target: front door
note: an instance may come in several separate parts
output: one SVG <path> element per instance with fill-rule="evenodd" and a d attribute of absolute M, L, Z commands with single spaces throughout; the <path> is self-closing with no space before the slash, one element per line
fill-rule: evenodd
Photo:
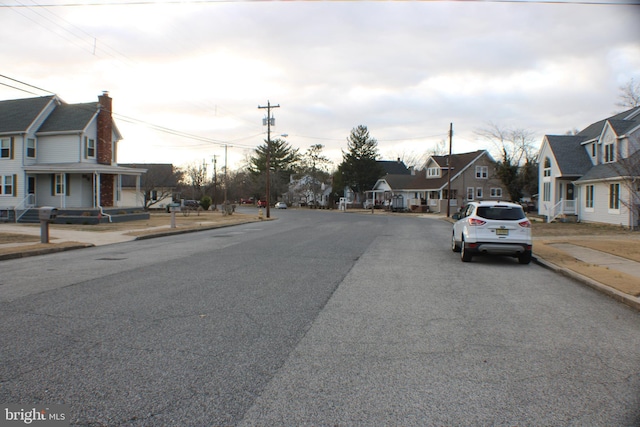
<path fill-rule="evenodd" d="M 28 204 L 33 205 L 35 205 L 36 181 L 36 177 L 32 175 L 28 175 L 30 176 L 27 176 L 27 193 L 30 197 L 29 196 Z"/>
<path fill-rule="evenodd" d="M 566 195 L 565 199 L 568 200 L 574 200 L 574 185 L 571 183 L 567 183 L 566 188 Z"/>

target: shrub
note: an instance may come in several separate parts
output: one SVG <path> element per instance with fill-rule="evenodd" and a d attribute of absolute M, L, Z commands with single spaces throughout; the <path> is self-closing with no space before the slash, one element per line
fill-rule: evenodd
<path fill-rule="evenodd" d="M 207 211 L 211 205 L 212 204 L 212 200 L 210 196 L 203 196 L 200 201 L 200 204 L 203 209 L 203 210 Z"/>

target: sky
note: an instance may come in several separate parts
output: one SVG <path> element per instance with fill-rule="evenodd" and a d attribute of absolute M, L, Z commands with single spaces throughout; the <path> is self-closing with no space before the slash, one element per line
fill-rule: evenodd
<path fill-rule="evenodd" d="M 266 110 L 257 108 L 271 103 L 275 124 L 270 137 L 286 136 L 286 142 L 303 153 L 314 144 L 322 144 L 335 169 L 341 161 L 351 129 L 364 124 L 377 141 L 381 159 L 414 163 L 439 147 L 448 150 L 448 130 L 453 125 L 452 151 L 458 153 L 487 149 L 495 153 L 495 147 L 477 134 L 492 123 L 504 129 L 525 129 L 540 143 L 545 134 L 564 134 L 619 112 L 620 87 L 633 79 L 640 82 L 640 1 L 633 5 L 513 2 L 383 1 L 186 1 L 182 2 L 109 0 L 0 0 L 0 100 L 57 94 L 66 103 L 94 102 L 104 90 L 112 97 L 116 124 L 123 136 L 118 149 L 118 163 L 172 163 L 177 166 L 206 164 L 211 170 L 215 158 L 218 167 L 239 168 L 267 137 Z"/>

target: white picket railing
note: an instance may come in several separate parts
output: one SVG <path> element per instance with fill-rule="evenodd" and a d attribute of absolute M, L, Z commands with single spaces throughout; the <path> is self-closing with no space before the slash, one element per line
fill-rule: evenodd
<path fill-rule="evenodd" d="M 561 215 L 574 215 L 577 213 L 576 208 L 576 200 L 567 200 L 561 199 L 557 204 L 552 207 L 547 209 L 547 222 L 551 222 Z"/>

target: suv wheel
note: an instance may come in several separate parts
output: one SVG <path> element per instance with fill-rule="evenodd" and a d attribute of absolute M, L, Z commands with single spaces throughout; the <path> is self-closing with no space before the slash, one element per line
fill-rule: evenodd
<path fill-rule="evenodd" d="M 470 262 L 472 259 L 472 253 L 466 250 L 466 246 L 463 238 L 461 242 L 460 248 L 461 260 L 463 262 Z"/>
<path fill-rule="evenodd" d="M 532 252 L 530 251 L 525 251 L 517 257 L 520 264 L 528 264 L 531 262 L 532 258 Z"/>
<path fill-rule="evenodd" d="M 457 253 L 461 251 L 460 245 L 458 245 L 455 239 L 455 234 L 452 234 L 452 243 L 451 245 L 452 251 Z"/>

